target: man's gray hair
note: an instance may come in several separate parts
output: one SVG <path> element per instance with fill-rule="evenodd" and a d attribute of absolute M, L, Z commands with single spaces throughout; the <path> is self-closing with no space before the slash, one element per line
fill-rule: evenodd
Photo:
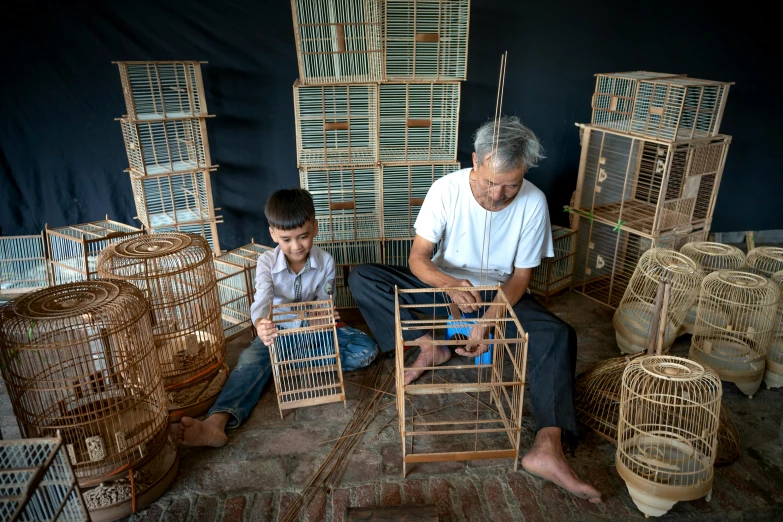
<path fill-rule="evenodd" d="M 494 132 L 498 130 L 497 141 L 497 150 L 490 160 L 494 161 L 495 171 L 504 173 L 521 167 L 526 170 L 536 166 L 539 161 L 544 158 L 543 148 L 535 134 L 521 123 L 517 116 L 502 116 L 496 129 L 494 119 L 485 123 L 474 134 L 474 149 L 479 167 L 487 155 L 493 152 L 494 146 Z"/>

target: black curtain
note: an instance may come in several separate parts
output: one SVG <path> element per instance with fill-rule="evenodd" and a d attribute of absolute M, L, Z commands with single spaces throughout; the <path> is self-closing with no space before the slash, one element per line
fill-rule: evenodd
<path fill-rule="evenodd" d="M 201 60 L 209 112 L 217 116 L 207 123 L 213 162 L 220 166 L 212 177 L 213 198 L 225 221 L 218 227 L 222 248 L 233 248 L 255 238 L 257 242 L 270 242 L 262 208 L 268 196 L 279 188 L 297 186 L 292 85 L 298 74 L 289 1 L 250 1 L 137 0 L 125 1 L 18 2 L 4 6 L 0 46 L 2 74 L 0 81 L 0 226 L 6 235 L 40 232 L 46 222 L 52 227 L 101 219 L 107 214 L 115 220 L 137 224 L 119 123 L 114 120 L 125 112 L 116 60 Z M 777 100 L 776 72 L 781 48 L 763 13 L 706 2 L 639 3 L 625 2 L 536 2 L 476 0 L 472 1 L 467 82 L 463 83 L 460 119 L 459 159 L 468 166 L 473 130 L 493 115 L 500 54 L 509 51 L 504 113 L 517 115 L 541 137 L 548 158 L 527 176 L 548 195 L 553 223 L 567 224 L 563 209 L 575 187 L 579 150 L 577 122 L 589 122 L 595 73 L 644 69 L 733 82 L 721 131 L 733 136 L 713 224 L 713 231 L 783 229 L 781 174 L 783 153 L 777 143 L 783 112 Z"/>

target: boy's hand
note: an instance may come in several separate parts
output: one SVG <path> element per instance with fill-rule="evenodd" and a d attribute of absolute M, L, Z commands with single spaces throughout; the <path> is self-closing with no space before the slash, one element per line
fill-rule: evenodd
<path fill-rule="evenodd" d="M 272 345 L 276 337 L 278 336 L 276 327 L 272 321 L 262 317 L 256 324 L 256 330 L 258 336 L 264 344 L 268 347 Z"/>
<path fill-rule="evenodd" d="M 340 321 L 340 317 L 339 313 L 335 308 L 334 313 L 334 318 L 335 322 L 339 322 Z"/>

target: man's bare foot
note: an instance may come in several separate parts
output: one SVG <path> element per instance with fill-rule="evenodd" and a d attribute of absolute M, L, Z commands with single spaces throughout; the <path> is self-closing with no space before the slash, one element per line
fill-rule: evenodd
<path fill-rule="evenodd" d="M 446 363 L 451 357 L 451 350 L 445 346 L 438 346 L 428 345 L 420 348 L 420 352 L 417 358 L 410 367 L 413 368 L 426 368 L 415 370 L 405 371 L 405 385 L 409 384 L 423 374 L 427 367 L 437 366 Z"/>
<path fill-rule="evenodd" d="M 227 437 L 224 430 L 227 420 L 221 417 L 227 413 L 219 413 L 209 416 L 204 422 L 188 417 L 183 417 L 180 423 L 179 430 L 177 436 L 178 440 L 182 443 L 189 446 L 196 446 L 223 447 L 227 442 Z"/>
<path fill-rule="evenodd" d="M 585 499 L 592 503 L 601 503 L 601 493 L 592 486 L 582 481 L 575 473 L 564 457 L 560 440 L 561 428 L 550 427 L 539 430 L 532 449 L 522 458 L 522 466 L 530 473 L 544 479 L 548 480 L 565 489 L 575 496 Z"/>

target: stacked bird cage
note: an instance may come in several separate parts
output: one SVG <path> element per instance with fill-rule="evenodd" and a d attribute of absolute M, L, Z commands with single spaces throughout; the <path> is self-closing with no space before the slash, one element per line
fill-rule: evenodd
<path fill-rule="evenodd" d="M 118 279 L 132 283 L 143 291 L 150 304 L 154 342 L 172 415 L 177 418 L 181 415 L 196 416 L 207 411 L 214 402 L 227 377 L 228 370 L 224 363 L 226 349 L 220 295 L 217 284 L 215 267 L 207 241 L 202 236 L 174 233 L 160 233 L 129 240 L 109 247 L 99 254 L 97 266 L 100 277 Z"/>
<path fill-rule="evenodd" d="M 766 361 L 766 368 L 764 380 L 768 388 L 777 388 L 783 386 L 783 270 L 773 273 L 771 280 L 778 284 L 781 294 L 781 300 L 778 306 L 773 335 Z"/>
<path fill-rule="evenodd" d="M 44 234 L 38 235 L 14 236 L 0 236 L 0 302 L 10 298 L 13 296 L 46 287 L 50 284 L 49 271 L 47 260 Z"/>
<path fill-rule="evenodd" d="M 218 167 L 212 164 L 207 135 L 206 118 L 210 117 L 207 110 L 200 62 L 192 61 L 117 62 L 126 106 L 126 114 L 120 119 L 129 165 L 128 171 L 139 221 L 151 232 L 171 232 L 196 233 L 205 237 L 216 254 L 221 254 L 216 224 L 221 222 L 212 201 L 210 173 Z"/>
<path fill-rule="evenodd" d="M 555 257 L 542 259 L 540 265 L 534 269 L 529 286 L 532 293 L 543 297 L 546 305 L 550 296 L 570 287 L 574 271 L 574 262 L 577 231 L 567 228 L 552 225 L 552 234 Z"/>
<path fill-rule="evenodd" d="M 155 349 L 149 304 L 140 290 L 124 281 L 91 280 L 54 286 L 27 294 L 0 307 L 0 357 L 3 375 L 22 434 L 25 438 L 50 437 L 60 432 L 92 520 L 116 520 L 139 510 L 157 499 L 173 481 L 177 468 L 177 450 L 169 435 L 168 413 L 161 372 Z"/>
<path fill-rule="evenodd" d="M 352 266 L 389 259 L 406 264 L 414 232 L 412 226 L 429 187 L 435 179 L 459 169 L 456 156 L 460 84 L 466 78 L 469 0 L 326 0 L 291 0 L 300 76 L 294 85 L 297 150 L 301 186 L 313 194 L 319 226 L 318 243 L 325 251 L 346 253 L 337 262 L 335 302 L 338 307 L 356 306 L 345 283 Z"/>

